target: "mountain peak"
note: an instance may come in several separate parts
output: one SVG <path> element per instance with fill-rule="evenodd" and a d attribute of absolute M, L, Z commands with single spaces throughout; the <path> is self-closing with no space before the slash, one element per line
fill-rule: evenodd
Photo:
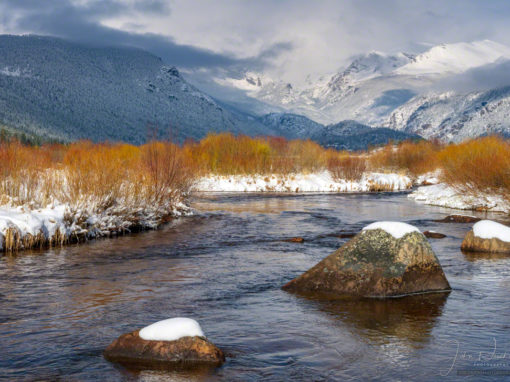
<path fill-rule="evenodd" d="M 413 61 L 399 68 L 395 71 L 397 74 L 412 75 L 439 74 L 449 74 L 460 73 L 472 68 L 481 66 L 492 63 L 501 58 L 510 59 L 510 47 L 501 44 L 490 40 L 482 40 L 480 41 L 455 43 L 447 44 L 442 44 L 432 47 L 427 51 L 416 56 Z"/>

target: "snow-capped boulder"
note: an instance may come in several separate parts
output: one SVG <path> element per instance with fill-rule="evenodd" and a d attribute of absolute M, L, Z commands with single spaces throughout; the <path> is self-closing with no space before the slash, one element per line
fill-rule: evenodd
<path fill-rule="evenodd" d="M 360 297 L 393 297 L 435 291 L 448 291 L 450 287 L 439 262 L 425 236 L 415 227 L 404 223 L 394 222 L 377 222 L 366 227 L 350 241 L 303 274 L 285 285 L 282 289 L 307 294 L 314 294 L 335 297 L 351 296 Z"/>
<path fill-rule="evenodd" d="M 141 365 L 182 364 L 192 365 L 197 364 L 204 364 L 221 365 L 225 359 L 223 352 L 213 344 L 206 339 L 199 324 L 194 320 L 187 318 L 173 318 L 157 322 L 142 329 L 122 335 L 108 346 L 104 352 L 105 358 L 113 362 L 143 364 Z"/>
<path fill-rule="evenodd" d="M 461 249 L 466 251 L 479 252 L 504 253 L 510 253 L 510 228 L 502 224 L 488 220 L 482 220 L 475 224 L 474 225 L 472 230 L 467 233 L 461 245 Z"/>

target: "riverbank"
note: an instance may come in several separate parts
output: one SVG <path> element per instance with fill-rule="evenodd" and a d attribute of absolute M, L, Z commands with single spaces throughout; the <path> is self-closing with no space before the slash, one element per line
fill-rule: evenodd
<path fill-rule="evenodd" d="M 335 179 L 328 170 L 320 172 L 307 174 L 298 174 L 280 175 L 276 174 L 268 175 L 232 175 L 228 176 L 214 175 L 200 178 L 193 187 L 194 190 L 200 192 L 280 192 L 295 193 L 318 192 L 358 192 L 391 191 L 403 191 L 411 188 L 413 183 L 411 179 L 407 176 L 398 174 L 372 173 L 366 173 L 358 180 Z"/>
<path fill-rule="evenodd" d="M 69 205 L 55 203 L 43 208 L 34 208 L 28 205 L 21 206 L 5 205 L 0 207 L 0 251 L 7 252 L 37 248 L 44 248 L 73 243 L 104 237 L 110 237 L 144 230 L 155 229 L 168 220 L 175 217 L 192 214 L 191 208 L 183 202 L 179 201 L 168 205 L 166 209 L 152 207 L 148 205 L 133 208 L 119 203 L 115 203 L 105 209 L 89 208 L 76 208 Z"/>
<path fill-rule="evenodd" d="M 500 195 L 491 194 L 473 193 L 462 192 L 455 188 L 444 183 L 429 185 L 420 187 L 407 196 L 418 203 L 449 208 L 465 210 L 486 211 L 510 213 L 510 202 Z"/>

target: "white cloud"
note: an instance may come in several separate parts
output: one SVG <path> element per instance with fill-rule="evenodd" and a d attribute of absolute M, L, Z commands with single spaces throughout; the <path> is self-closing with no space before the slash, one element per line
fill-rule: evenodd
<path fill-rule="evenodd" d="M 126 32 L 164 36 L 179 44 L 200 48 L 237 59 L 256 57 L 276 44 L 290 43 L 293 48 L 280 50 L 278 55 L 268 60 L 272 67 L 266 69 L 270 74 L 292 82 L 302 79 L 306 74 L 330 72 L 343 65 L 350 56 L 372 50 L 391 52 L 402 51 L 416 51 L 425 48 L 421 43 L 432 44 L 490 39 L 509 44 L 508 21 L 510 14 L 510 2 L 503 0 L 484 2 L 473 0 L 384 0 L 278 0 L 239 1 L 235 0 L 142 0 L 110 0 L 102 3 L 95 0 L 72 0 L 75 6 L 101 9 L 96 13 L 89 13 L 97 24 Z M 0 17 L 0 30 L 4 32 L 17 31 Z M 30 0 L 10 3 L 22 14 L 23 8 L 20 3 L 30 4 Z"/>

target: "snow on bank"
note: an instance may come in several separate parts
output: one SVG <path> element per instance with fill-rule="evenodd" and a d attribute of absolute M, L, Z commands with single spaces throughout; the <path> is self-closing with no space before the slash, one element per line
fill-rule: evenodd
<path fill-rule="evenodd" d="M 421 232 L 417 227 L 410 225 L 406 223 L 389 221 L 378 221 L 380 222 L 375 222 L 367 226 L 361 230 L 365 232 L 369 230 L 381 229 L 393 236 L 394 238 L 399 239 L 409 233 L 414 232 Z"/>
<path fill-rule="evenodd" d="M 25 206 L 18 206 L 6 205 L 0 206 L 0 251 L 7 251 L 40 247 L 61 244 L 100 237 L 105 237 L 127 232 L 134 229 L 155 229 L 160 225 L 164 217 L 163 212 L 147 206 L 134 209 L 121 204 L 100 211 L 92 205 L 88 208 L 76 209 L 64 204 L 56 203 L 45 208 L 35 209 Z M 173 206 L 169 206 L 164 214 L 174 216 L 188 215 L 192 213 L 190 208 L 180 201 Z"/>
<path fill-rule="evenodd" d="M 441 175 L 441 170 L 435 170 L 437 171 L 430 172 L 420 175 L 414 180 L 414 184 L 418 186 L 425 185 L 435 185 L 439 183 L 440 183 L 439 178 Z"/>
<path fill-rule="evenodd" d="M 482 195 L 474 196 L 460 192 L 445 184 L 435 185 L 420 187 L 407 196 L 413 199 L 417 202 L 430 205 L 467 210 L 482 210 L 498 212 L 510 212 L 510 203 L 499 196 L 495 195 Z"/>
<path fill-rule="evenodd" d="M 372 173 L 365 174 L 360 181 L 335 180 L 327 170 L 319 173 L 305 174 L 275 175 L 233 175 L 229 176 L 211 175 L 200 179 L 194 187 L 195 191 L 204 192 L 323 192 L 357 192 L 380 191 L 397 191 L 409 189 L 412 185 L 411 179 L 407 176 L 396 174 Z"/>
<path fill-rule="evenodd" d="M 69 229 L 64 222 L 65 206 L 60 206 L 52 207 L 36 210 L 32 210 L 22 207 L 8 207 L 6 206 L 0 207 L 0 250 L 4 249 L 5 237 L 9 230 L 16 232 L 19 240 L 29 235 L 34 237 L 41 234 L 46 238 L 53 238 L 56 232 L 68 233 Z"/>
<path fill-rule="evenodd" d="M 166 341 L 174 341 L 187 336 L 193 337 L 194 336 L 205 337 L 205 336 L 198 322 L 189 318 L 177 317 L 156 322 L 140 330 L 139 335 L 143 340 Z"/>
<path fill-rule="evenodd" d="M 502 224 L 493 221 L 487 220 L 482 220 L 473 225 L 473 230 L 474 236 L 480 238 L 485 239 L 489 239 L 496 238 L 502 241 L 506 242 L 510 242 L 510 228 Z"/>

